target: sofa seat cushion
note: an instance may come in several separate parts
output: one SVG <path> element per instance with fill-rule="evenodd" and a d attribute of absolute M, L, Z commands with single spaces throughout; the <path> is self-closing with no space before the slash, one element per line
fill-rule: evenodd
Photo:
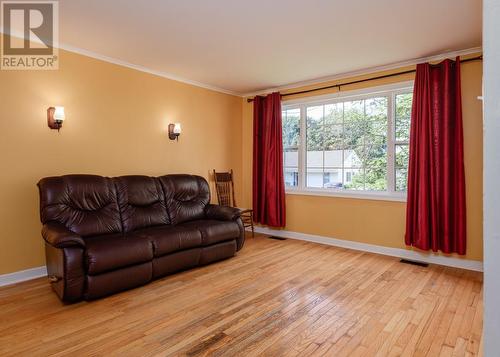
<path fill-rule="evenodd" d="M 119 234 L 115 235 L 97 236 L 85 239 L 86 246 L 85 255 L 87 266 L 87 270 L 88 274 L 93 275 L 132 265 L 146 262 L 153 260 L 153 250 L 151 242 L 143 237 L 134 233 L 130 233 L 126 235 Z"/>
<path fill-rule="evenodd" d="M 196 248 L 202 246 L 202 238 L 201 233 L 198 229 L 189 227 L 167 226 L 160 226 L 141 230 L 134 233 L 143 237 L 151 241 L 153 248 L 154 256 L 159 257 L 167 254 L 192 248 Z"/>
<path fill-rule="evenodd" d="M 211 245 L 220 242 L 238 238 L 240 234 L 240 230 L 236 221 L 203 220 L 194 220 L 196 221 L 185 222 L 177 227 L 185 227 L 194 228 L 198 229 L 201 233 L 202 239 L 202 245 L 205 246 Z"/>

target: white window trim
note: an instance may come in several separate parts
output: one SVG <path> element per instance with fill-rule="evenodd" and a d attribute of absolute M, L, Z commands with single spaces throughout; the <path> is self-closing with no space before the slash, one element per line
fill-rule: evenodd
<path fill-rule="evenodd" d="M 282 110 L 295 109 L 300 109 L 301 116 L 300 125 L 299 150 L 298 161 L 299 174 L 297 187 L 285 187 L 286 194 L 320 196 L 372 200 L 378 200 L 402 202 L 406 202 L 406 192 L 399 192 L 395 191 L 394 149 L 396 142 L 393 129 L 395 124 L 394 99 L 396 95 L 402 92 L 406 92 L 413 89 L 414 81 L 406 81 L 393 84 L 365 88 L 358 90 L 336 92 L 331 94 L 301 98 L 284 101 L 282 106 Z M 312 188 L 306 187 L 306 173 L 305 166 L 306 144 L 306 135 L 302 135 L 306 132 L 306 107 L 312 105 L 317 105 L 328 104 L 347 101 L 357 99 L 363 99 L 370 98 L 377 95 L 386 95 L 388 98 L 388 129 L 387 146 L 394 148 L 387 151 L 388 168 L 388 184 L 387 191 L 375 191 L 341 190 L 333 188 Z"/>

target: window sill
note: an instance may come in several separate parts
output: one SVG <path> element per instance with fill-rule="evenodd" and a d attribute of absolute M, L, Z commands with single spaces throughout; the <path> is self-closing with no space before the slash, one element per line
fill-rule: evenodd
<path fill-rule="evenodd" d="M 287 188 L 285 191 L 286 194 L 297 195 L 323 196 L 328 197 L 334 197 L 354 199 L 375 200 L 389 201 L 402 202 L 406 202 L 406 194 L 379 192 L 372 191 L 370 192 L 360 192 L 354 191 L 342 192 L 333 190 L 319 189 L 295 189 Z"/>

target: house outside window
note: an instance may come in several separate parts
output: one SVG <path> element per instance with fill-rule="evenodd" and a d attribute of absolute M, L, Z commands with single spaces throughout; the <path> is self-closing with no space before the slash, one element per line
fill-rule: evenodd
<path fill-rule="evenodd" d="M 387 199 L 404 200 L 406 196 L 407 172 L 409 152 L 409 135 L 413 86 L 413 82 L 405 82 L 400 84 L 376 87 L 359 91 L 348 91 L 324 96 L 288 101 L 283 104 L 283 146 L 285 182 L 288 193 L 319 194 Z"/>

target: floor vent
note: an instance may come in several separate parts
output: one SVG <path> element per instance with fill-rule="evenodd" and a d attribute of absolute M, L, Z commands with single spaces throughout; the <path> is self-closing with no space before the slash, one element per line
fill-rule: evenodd
<path fill-rule="evenodd" d="M 268 238 L 276 240 L 286 240 L 287 238 L 280 237 L 274 236 L 269 236 Z"/>
<path fill-rule="evenodd" d="M 422 262 L 416 261 L 414 261 L 406 259 L 401 259 L 400 261 L 401 263 L 415 265 L 423 267 L 428 267 L 429 265 L 430 264 Z"/>

